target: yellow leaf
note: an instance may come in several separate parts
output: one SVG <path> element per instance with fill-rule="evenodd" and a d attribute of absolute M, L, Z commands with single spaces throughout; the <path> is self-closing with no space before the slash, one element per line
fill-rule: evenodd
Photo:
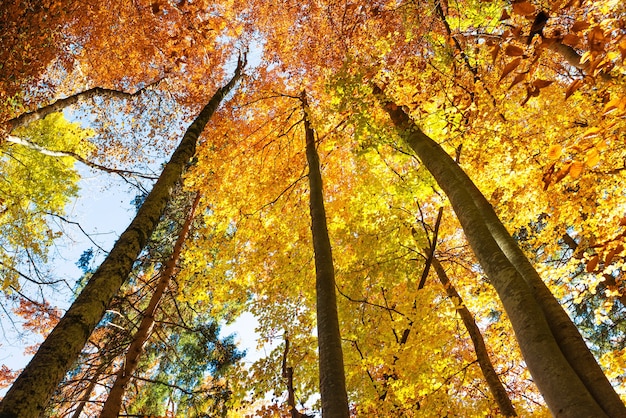
<path fill-rule="evenodd" d="M 586 139 L 594 137 L 598 135 L 602 130 L 602 128 L 597 127 L 593 127 L 584 132 L 582 138 Z"/>
<path fill-rule="evenodd" d="M 562 154 L 562 149 L 561 145 L 557 144 L 555 144 L 549 147 L 548 154 L 547 154 L 549 159 L 554 160 L 559 159 Z"/>
<path fill-rule="evenodd" d="M 592 167 L 596 165 L 597 165 L 600 160 L 600 154 L 597 148 L 593 147 L 586 153 L 586 163 L 588 167 Z"/>
<path fill-rule="evenodd" d="M 569 168 L 569 174 L 572 178 L 576 179 L 577 178 L 581 175 L 583 169 L 583 165 L 582 162 L 576 161 L 574 162 L 573 162 Z"/>

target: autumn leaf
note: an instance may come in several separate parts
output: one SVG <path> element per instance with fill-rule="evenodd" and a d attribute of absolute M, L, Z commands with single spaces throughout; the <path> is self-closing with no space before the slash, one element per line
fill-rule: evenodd
<path fill-rule="evenodd" d="M 526 16 L 528 16 L 534 14 L 536 9 L 530 2 L 522 1 L 524 2 L 521 2 L 513 3 L 512 8 L 513 8 L 513 12 L 519 15 Z"/>
<path fill-rule="evenodd" d="M 583 82 L 583 80 L 581 79 L 575 79 L 569 86 L 566 91 L 565 95 L 565 99 L 566 99 L 572 95 L 575 91 L 579 89 Z"/>
<path fill-rule="evenodd" d="M 578 45 L 580 41 L 580 37 L 576 35 L 572 34 L 566 34 L 563 38 L 561 42 L 566 45 L 568 45 L 574 47 Z"/>
<path fill-rule="evenodd" d="M 583 164 L 578 161 L 574 161 L 569 168 L 568 172 L 571 177 L 575 179 L 579 177 L 581 174 L 583 170 Z"/>
<path fill-rule="evenodd" d="M 505 50 L 505 54 L 509 56 L 520 56 L 524 55 L 524 50 L 521 48 L 517 46 L 510 44 L 506 46 Z"/>
<path fill-rule="evenodd" d="M 527 77 L 528 73 L 524 72 L 525 73 L 521 73 L 517 74 L 508 88 L 508 90 L 509 90 L 516 85 L 521 82 Z"/>
<path fill-rule="evenodd" d="M 584 30 L 587 29 L 590 25 L 588 22 L 584 21 L 575 21 L 571 28 L 572 33 L 573 32 L 579 32 Z"/>
<path fill-rule="evenodd" d="M 521 58 L 516 58 L 505 66 L 502 71 L 501 78 L 500 76 L 500 81 L 504 78 L 518 66 L 521 62 Z"/>
<path fill-rule="evenodd" d="M 537 88 L 540 89 L 544 88 L 550 85 L 555 81 L 553 80 L 546 80 L 538 79 L 533 81 L 532 85 Z"/>
<path fill-rule="evenodd" d="M 595 271 L 595 270 L 599 263 L 599 256 L 597 255 L 595 255 L 587 262 L 586 267 L 586 272 L 590 273 L 591 272 Z"/>
<path fill-rule="evenodd" d="M 597 148 L 595 147 L 594 147 L 587 151 L 586 156 L 586 163 L 588 167 L 593 167 L 599 163 L 600 159 L 600 154 Z"/>
<path fill-rule="evenodd" d="M 553 144 L 548 150 L 548 151 L 547 155 L 549 159 L 554 160 L 559 159 L 562 153 L 562 146 L 558 144 Z"/>

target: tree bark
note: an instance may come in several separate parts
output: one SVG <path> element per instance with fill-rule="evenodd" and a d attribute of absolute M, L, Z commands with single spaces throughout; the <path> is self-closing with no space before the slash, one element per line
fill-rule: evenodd
<path fill-rule="evenodd" d="M 74 104 L 86 101 L 95 97 L 128 98 L 136 96 L 143 92 L 149 87 L 161 81 L 158 80 L 132 93 L 99 87 L 95 87 L 72 95 L 65 98 L 59 99 L 47 105 L 33 111 L 21 115 L 15 118 L 6 121 L 7 126 L 5 128 L 8 134 L 19 127 L 25 126 L 37 120 L 45 118 L 48 115 L 62 110 Z"/>
<path fill-rule="evenodd" d="M 117 418 L 122 405 L 122 400 L 128 384 L 139 363 L 140 358 L 143 353 L 145 344 L 151 336 L 153 327 L 155 323 L 155 315 L 164 294 L 175 272 L 183 245 L 191 226 L 200 197 L 198 192 L 187 217 L 176 241 L 171 255 L 162 272 L 156 287 L 151 297 L 140 324 L 127 351 L 124 362 L 117 373 L 116 378 L 101 412 L 100 418 Z"/>
<path fill-rule="evenodd" d="M 335 278 L 331 247 L 327 226 L 323 195 L 323 187 L 318 154 L 316 148 L 314 134 L 307 113 L 309 111 L 305 91 L 301 97 L 304 113 L 304 123 L 306 142 L 306 153 L 309 170 L 310 200 L 311 228 L 314 248 L 316 275 L 317 311 L 317 322 L 319 357 L 320 389 L 322 408 L 322 417 L 327 418 L 349 418 L 349 413 L 346 386 L 335 290 Z"/>
<path fill-rule="evenodd" d="M 498 405 L 501 414 L 508 417 L 517 415 L 509 397 L 500 379 L 497 374 L 489 357 L 483 337 L 471 313 L 468 308 L 464 306 L 463 300 L 449 279 L 443 267 L 437 258 L 433 257 L 432 264 L 439 279 L 448 295 L 454 302 L 455 298 L 459 306 L 457 310 L 468 332 L 473 343 L 478 362 L 484 377 L 495 400 Z"/>
<path fill-rule="evenodd" d="M 459 179 L 462 170 L 443 149 L 417 127 L 402 109 L 394 105 L 385 104 L 385 108 L 395 125 L 449 198 L 470 245 L 485 272 L 498 293 L 512 324 L 523 355 L 529 369 L 550 410 L 557 417 L 602 417 L 608 415 L 599 405 L 566 358 L 558 345 L 531 287 L 505 255 L 494 238 L 485 221 L 485 215 L 476 204 L 467 188 L 467 184 Z M 375 89 L 375 93 L 380 94 L 380 89 Z"/>
<path fill-rule="evenodd" d="M 156 226 L 176 184 L 180 181 L 183 172 L 195 153 L 197 139 L 224 97 L 229 92 L 240 77 L 245 60 L 240 60 L 231 80 L 217 91 L 186 131 L 179 145 L 130 225 L 122 234 L 107 257 L 97 270 L 61 320 L 42 344 L 33 358 L 13 384 L 0 404 L 0 418 L 35 418 L 40 416 L 55 389 L 79 355 L 89 336 L 103 316 L 112 299 L 126 280 L 137 257 L 146 244 Z"/>

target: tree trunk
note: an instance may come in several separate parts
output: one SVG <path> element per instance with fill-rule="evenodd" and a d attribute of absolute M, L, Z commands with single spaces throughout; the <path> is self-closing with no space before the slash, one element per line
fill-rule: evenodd
<path fill-rule="evenodd" d="M 594 398 L 607 414 L 612 417 L 626 417 L 626 407 L 616 392 L 588 347 L 580 333 L 566 312 L 545 284 L 531 263 L 501 222 L 491 205 L 467 175 L 458 165 L 454 164 L 458 176 L 480 212 L 487 227 L 503 252 L 510 262 L 529 285 L 535 298 L 543 311 L 552 332 L 561 350 L 571 366 L 580 378 Z"/>
<path fill-rule="evenodd" d="M 317 322 L 319 357 L 320 389 L 322 408 L 322 417 L 327 418 L 349 418 L 349 412 L 345 382 L 344 368 L 336 300 L 334 269 L 330 241 L 328 234 L 323 197 L 323 188 L 318 155 L 316 149 L 314 133 L 309 121 L 306 95 L 304 91 L 301 97 L 304 113 L 304 124 L 306 139 L 306 153 L 309 169 L 311 228 L 314 248 L 316 275 L 317 309 Z"/>
<path fill-rule="evenodd" d="M 447 153 L 430 138 L 423 134 L 416 125 L 412 125 L 424 136 L 423 143 L 429 147 L 432 152 L 440 156 L 442 165 L 445 165 L 461 184 L 480 213 L 480 219 L 511 264 L 529 285 L 535 299 L 541 308 L 560 349 L 572 368 L 576 373 L 596 401 L 610 417 L 626 417 L 626 407 L 604 373 L 586 344 L 580 333 L 566 312 L 542 280 L 536 270 L 499 219 L 492 206 L 469 177 Z"/>
<path fill-rule="evenodd" d="M 35 418 L 40 416 L 55 389 L 78 357 L 89 336 L 103 316 L 112 299 L 127 278 L 137 257 L 146 244 L 158 222 L 176 184 L 180 181 L 183 171 L 195 153 L 197 139 L 222 100 L 240 78 L 244 60 L 240 61 L 233 77 L 225 86 L 218 90 L 189 127 L 179 145 L 130 225 L 122 234 L 107 257 L 97 270 L 61 320 L 42 344 L 33 358 L 11 387 L 0 404 L 0 418 Z"/>
<path fill-rule="evenodd" d="M 432 257 L 432 264 L 439 279 L 449 297 L 459 305 L 457 310 L 468 332 L 473 343 L 478 362 L 482 371 L 483 375 L 498 406 L 501 414 L 508 417 L 517 415 L 509 397 L 502 383 L 497 374 L 489 357 L 483 337 L 469 309 L 463 305 L 463 301 L 453 285 L 450 281 L 443 267 L 436 257 Z"/>
<path fill-rule="evenodd" d="M 151 335 L 155 320 L 156 311 L 169 284 L 174 274 L 184 242 L 189 232 L 200 197 L 200 193 L 197 193 L 189 213 L 185 221 L 174 246 L 172 254 L 167 263 L 155 288 L 140 324 L 127 351 L 124 362 L 117 374 L 116 378 L 101 412 L 100 418 L 117 418 L 122 405 L 123 396 L 126 390 L 126 387 L 137 367 L 145 345 Z"/>
<path fill-rule="evenodd" d="M 549 326 L 543 311 L 535 297 L 533 290 L 505 255 L 495 240 L 484 219 L 485 213 L 478 208 L 465 183 L 459 179 L 460 168 L 444 150 L 416 126 L 402 109 L 396 106 L 384 106 L 398 129 L 404 133 L 406 141 L 419 157 L 448 197 L 463 228 L 469 243 L 484 270 L 498 293 L 512 324 L 524 358 L 531 373 L 549 408 L 555 416 L 570 417 L 598 417 L 607 416 L 563 354 Z"/>

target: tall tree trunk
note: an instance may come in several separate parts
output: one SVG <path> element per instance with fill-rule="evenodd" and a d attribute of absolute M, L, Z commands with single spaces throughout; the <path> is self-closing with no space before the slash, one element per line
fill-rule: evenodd
<path fill-rule="evenodd" d="M 473 343 L 478 362 L 484 377 L 495 400 L 498 405 L 501 414 L 508 417 L 517 415 L 509 397 L 500 379 L 497 374 L 489 357 L 483 337 L 469 309 L 463 305 L 463 300 L 449 279 L 445 270 L 437 258 L 433 257 L 432 264 L 439 279 L 450 298 L 461 306 L 457 310 L 468 332 Z"/>
<path fill-rule="evenodd" d="M 183 245 L 191 226 L 200 197 L 198 192 L 187 217 L 176 241 L 171 255 L 162 272 L 160 278 L 147 306 L 140 324 L 127 351 L 124 362 L 117 374 L 116 378 L 101 412 L 100 418 L 114 418 L 118 417 L 126 387 L 137 367 L 145 345 L 151 335 L 155 320 L 155 315 L 164 294 L 175 272 Z"/>
<path fill-rule="evenodd" d="M 436 143 L 424 134 L 424 145 L 429 147 L 431 151 L 441 157 L 442 162 L 458 180 L 469 195 L 472 201 L 480 213 L 480 218 L 489 232 L 511 264 L 529 285 L 534 297 L 541 308 L 560 349 L 571 366 L 596 401 L 610 417 L 626 417 L 626 407 L 616 392 L 586 344 L 580 333 L 566 312 L 545 284 L 534 267 L 509 233 L 500 220 L 492 206 L 469 177 L 447 153 Z"/>
<path fill-rule="evenodd" d="M 518 341 L 528 367 L 549 408 L 555 416 L 570 417 L 600 417 L 608 415 L 592 395 L 561 350 L 531 287 L 502 251 L 485 222 L 485 213 L 479 209 L 458 172 L 462 170 L 441 147 L 419 129 L 400 107 L 387 105 L 385 108 L 399 131 L 403 132 L 406 141 L 419 157 L 448 197 L 463 228 L 468 241 L 480 263 L 497 291 L 511 321 Z M 379 89 L 375 93 L 382 93 Z"/>
<path fill-rule="evenodd" d="M 195 153 L 197 139 L 222 100 L 240 78 L 245 61 L 240 59 L 233 78 L 217 91 L 186 131 L 179 145 L 130 225 L 122 234 L 107 257 L 97 270 L 61 320 L 42 344 L 35 355 L 11 387 L 0 404 L 0 418 L 35 418 L 41 415 L 52 394 L 68 370 L 76 360 L 90 335 L 103 316 L 112 299 L 126 280 L 138 255 L 147 243 L 158 222 L 176 184 L 180 181 L 183 171 Z"/>
<path fill-rule="evenodd" d="M 322 408 L 322 417 L 327 418 L 349 418 L 349 411 L 346 387 L 336 299 L 334 269 L 330 241 L 328 234 L 323 196 L 323 187 L 318 154 L 316 149 L 314 133 L 307 114 L 309 112 L 305 91 L 301 97 L 304 113 L 304 123 L 306 142 L 306 153 L 309 169 L 311 226 L 315 258 L 316 278 L 317 322 L 319 357 L 320 389 Z"/>
<path fill-rule="evenodd" d="M 610 417 L 626 417 L 626 407 L 616 392 L 593 355 L 587 346 L 579 331 L 559 302 L 550 291 L 526 256 L 499 219 L 492 206 L 463 170 L 458 165 L 454 163 L 459 178 L 479 210 L 487 227 L 503 252 L 518 272 L 529 285 L 546 318 L 552 332 L 561 350 L 568 361 L 592 395 Z"/>

